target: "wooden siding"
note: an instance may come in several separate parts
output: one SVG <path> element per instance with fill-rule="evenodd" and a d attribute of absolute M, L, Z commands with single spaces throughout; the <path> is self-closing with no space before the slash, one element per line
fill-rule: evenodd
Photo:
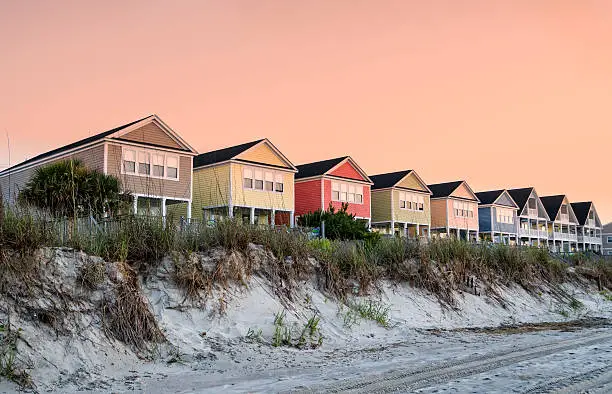
<path fill-rule="evenodd" d="M 365 181 L 364 177 L 355 169 L 349 161 L 347 161 L 333 171 L 328 174 L 331 175 L 336 176 L 344 178 L 360 180 Z"/>
<path fill-rule="evenodd" d="M 134 193 L 155 196 L 163 196 L 170 198 L 191 199 L 192 157 L 179 155 L 179 180 L 160 179 L 135 175 L 121 174 L 122 158 L 122 144 L 113 142 L 108 144 L 107 173 L 118 177 L 122 182 L 123 188 Z M 147 146 L 146 150 L 155 151 L 155 149 Z"/>
<path fill-rule="evenodd" d="M 193 171 L 193 190 L 192 213 L 192 217 L 198 219 L 202 219 L 203 215 L 202 208 L 207 207 L 225 206 L 229 205 L 230 163 L 220 165 L 196 169 Z"/>
<path fill-rule="evenodd" d="M 493 207 L 493 223 L 495 232 L 512 233 L 516 233 L 517 229 L 517 222 L 518 220 L 515 208 L 513 211 L 513 224 L 506 223 L 502 223 L 497 221 L 497 211 L 498 207 Z M 503 208 L 506 209 L 508 208 Z"/>
<path fill-rule="evenodd" d="M 118 138 L 126 140 L 147 144 L 151 144 L 163 147 L 166 147 L 174 149 L 183 149 L 184 147 L 179 144 L 154 122 L 151 122 Z"/>
<path fill-rule="evenodd" d="M 410 173 L 410 174 L 397 184 L 398 188 L 399 187 L 407 188 L 415 190 L 427 191 L 426 186 L 421 183 L 415 175 L 414 172 Z"/>
<path fill-rule="evenodd" d="M 447 208 L 449 213 L 449 217 L 448 222 L 449 227 L 454 228 L 474 230 L 478 230 L 479 226 L 478 211 L 478 204 L 475 202 L 467 202 L 472 208 L 474 213 L 474 217 L 461 217 L 455 216 L 454 207 L 454 199 L 446 199 Z M 466 203 L 464 200 L 460 200 L 461 202 Z"/>
<path fill-rule="evenodd" d="M 38 165 L 11 173 L 0 177 L 0 193 L 6 201 L 12 204 L 15 200 L 20 191 L 30 179 L 38 167 L 44 166 L 58 161 L 72 159 L 77 159 L 83 162 L 85 166 L 93 170 L 104 171 L 104 143 L 99 145 L 79 151 L 63 157 L 44 162 Z"/>
<path fill-rule="evenodd" d="M 507 192 L 504 192 L 498 199 L 495 203 L 495 204 L 500 205 L 502 205 L 510 207 L 514 207 L 515 205 L 513 202 L 513 201 Z"/>
<path fill-rule="evenodd" d="M 274 173 L 283 173 L 284 190 L 282 193 L 271 191 L 267 191 L 247 189 L 243 188 L 243 170 L 245 167 L 254 168 L 246 164 L 231 163 L 232 183 L 232 202 L 234 206 L 257 207 L 257 208 L 283 210 L 290 211 L 294 209 L 294 172 L 272 168 L 268 169 Z"/>
<path fill-rule="evenodd" d="M 321 179 L 315 179 L 313 180 L 303 181 L 295 183 L 295 215 L 300 216 L 310 212 L 314 212 L 319 209 L 321 209 Z M 323 208 L 327 209 L 327 205 Z"/>
<path fill-rule="evenodd" d="M 405 222 L 415 224 L 425 225 L 429 225 L 431 221 L 430 195 L 421 194 L 424 199 L 424 211 L 417 211 L 405 209 L 400 209 L 399 204 L 399 198 L 400 190 L 394 190 L 393 192 L 394 210 L 393 208 L 394 216 L 394 220 L 400 222 Z"/>
<path fill-rule="evenodd" d="M 370 203 L 370 186 L 356 183 L 354 184 L 357 186 L 363 187 L 363 204 L 353 203 L 349 203 L 347 212 L 361 218 L 371 218 Z M 342 202 L 338 201 L 331 201 L 332 187 L 332 181 L 328 179 L 324 179 L 324 205 L 326 210 L 331 202 L 332 206 L 337 210 L 341 209 Z M 342 181 L 345 183 L 350 184 L 350 181 Z"/>
<path fill-rule="evenodd" d="M 377 190 L 371 192 L 371 204 L 372 222 L 386 222 L 391 220 L 391 189 L 384 190 Z"/>
<path fill-rule="evenodd" d="M 479 226 L 480 232 L 491 232 L 491 220 L 493 207 L 479 207 L 478 212 L 479 222 Z"/>
<path fill-rule="evenodd" d="M 437 199 L 435 200 L 431 200 L 431 206 L 430 210 L 431 214 L 431 228 L 442 228 L 447 226 L 447 217 L 446 219 L 447 211 L 447 205 L 445 199 Z"/>
<path fill-rule="evenodd" d="M 475 199 L 475 197 L 470 191 L 467 187 L 465 183 L 463 183 L 450 195 L 452 196 L 467 199 L 471 199 L 471 200 Z"/>
<path fill-rule="evenodd" d="M 244 160 L 259 163 L 272 165 L 275 166 L 286 167 L 289 165 L 266 143 L 261 143 L 251 148 L 237 156 L 236 159 Z"/>

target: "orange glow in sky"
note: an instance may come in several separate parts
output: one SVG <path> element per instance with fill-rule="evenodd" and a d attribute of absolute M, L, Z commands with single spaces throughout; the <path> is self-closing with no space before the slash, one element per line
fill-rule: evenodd
<path fill-rule="evenodd" d="M 0 169 L 10 164 L 6 133 L 9 137 L 12 163 L 155 112 L 200 152 L 267 137 L 296 164 L 350 154 L 369 174 L 414 168 L 428 184 L 465 178 L 475 190 L 535 186 L 540 195 L 566 193 L 572 201 L 594 200 L 603 223 L 612 220 L 612 2 L 607 0 L 427 1 L 228 1 L 112 1 L 98 2 L 0 1 Z"/>

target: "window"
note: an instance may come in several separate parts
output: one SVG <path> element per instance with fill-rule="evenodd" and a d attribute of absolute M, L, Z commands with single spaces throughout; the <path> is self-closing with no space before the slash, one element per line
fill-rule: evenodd
<path fill-rule="evenodd" d="M 265 175 L 265 190 L 268 191 L 273 191 L 274 189 L 274 174 L 270 172 L 266 172 Z"/>
<path fill-rule="evenodd" d="M 282 193 L 284 190 L 284 184 L 283 175 L 281 174 L 276 174 L 275 179 L 275 191 L 278 192 Z"/>
<path fill-rule="evenodd" d="M 456 217 L 466 217 L 473 218 L 474 216 L 474 205 L 466 202 L 457 201 L 453 201 L 453 205 L 454 211 Z"/>
<path fill-rule="evenodd" d="M 172 178 L 177 179 L 178 177 L 178 157 L 170 156 L 168 156 L 167 158 L 166 156 L 167 176 L 168 178 Z"/>
<path fill-rule="evenodd" d="M 138 152 L 138 173 L 142 175 L 150 175 L 150 169 L 149 154 L 148 152 L 144 152 L 140 151 L 142 152 Z"/>
<path fill-rule="evenodd" d="M 332 182 L 332 200 L 335 201 L 340 201 L 340 184 L 335 182 Z"/>
<path fill-rule="evenodd" d="M 254 173 L 254 188 L 257 190 L 262 190 L 264 189 L 263 172 L 262 170 L 255 170 Z"/>
<path fill-rule="evenodd" d="M 536 202 L 535 198 L 531 197 L 528 201 L 528 208 L 531 209 L 536 209 Z"/>
<path fill-rule="evenodd" d="M 136 171 L 136 151 L 132 150 L 124 150 L 123 153 L 123 164 L 124 172 L 127 173 L 135 173 Z"/>
<path fill-rule="evenodd" d="M 284 186 L 283 175 L 284 174 L 272 171 L 265 171 L 259 168 L 245 167 L 243 170 L 243 187 L 246 189 L 252 189 L 260 191 L 284 193 Z"/>
<path fill-rule="evenodd" d="M 424 211 L 424 198 L 423 196 L 412 193 L 403 192 L 399 192 L 399 203 L 400 209 L 405 209 L 419 211 Z"/>
<path fill-rule="evenodd" d="M 253 187 L 253 172 L 251 169 L 245 168 L 243 172 L 243 187 L 248 189 L 252 189 Z"/>
<path fill-rule="evenodd" d="M 363 187 L 360 185 L 351 184 L 336 182 L 332 182 L 332 201 L 336 201 L 363 204 Z"/>
<path fill-rule="evenodd" d="M 512 210 L 511 209 L 501 208 L 496 208 L 497 218 L 497 223 L 513 224 L 514 220 L 514 215 Z"/>
<path fill-rule="evenodd" d="M 147 177 L 151 177 L 178 180 L 178 175 L 179 157 L 167 154 L 163 152 L 150 150 L 138 150 L 124 147 L 122 148 L 123 162 L 122 173 L 126 174 L 130 174 Z"/>
<path fill-rule="evenodd" d="M 607 241 L 605 242 L 609 243 L 612 243 L 612 236 L 607 236 Z"/>
<path fill-rule="evenodd" d="M 156 154 L 152 154 L 151 160 L 152 162 L 152 175 L 156 177 L 164 177 L 165 172 L 164 169 L 165 168 L 164 161 L 164 155 Z"/>

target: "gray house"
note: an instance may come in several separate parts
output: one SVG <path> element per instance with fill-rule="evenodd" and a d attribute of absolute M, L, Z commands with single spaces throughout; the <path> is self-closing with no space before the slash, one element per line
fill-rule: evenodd
<path fill-rule="evenodd" d="M 548 224 L 549 240 L 549 249 L 554 252 L 573 252 L 577 251 L 577 246 L 578 240 L 577 233 L 578 221 L 570 203 L 566 195 L 542 196 L 541 200 L 551 220 Z"/>
<path fill-rule="evenodd" d="M 601 253 L 602 243 L 602 225 L 594 205 L 591 201 L 583 202 L 571 203 L 571 207 L 575 214 L 578 221 L 577 233 L 578 247 L 578 251 L 592 251 L 597 253 Z"/>
<path fill-rule="evenodd" d="M 511 189 L 507 191 L 518 206 L 518 222 L 517 235 L 519 245 L 526 245 L 537 246 L 548 245 L 548 223 L 550 219 L 538 195 L 533 187 L 527 187 L 529 188 Z"/>
<path fill-rule="evenodd" d="M 611 256 L 612 258 L 612 222 L 603 226 L 602 231 L 602 254 L 605 256 Z"/>
<path fill-rule="evenodd" d="M 517 217 L 518 206 L 507 191 L 503 190 L 486 191 L 475 193 L 480 201 L 478 208 L 479 226 L 480 236 L 481 240 L 510 245 L 518 244 L 517 231 L 518 224 Z"/>

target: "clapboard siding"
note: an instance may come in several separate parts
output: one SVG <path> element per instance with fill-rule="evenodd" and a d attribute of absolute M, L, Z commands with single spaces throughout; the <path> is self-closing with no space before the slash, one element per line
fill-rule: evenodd
<path fill-rule="evenodd" d="M 162 147 L 166 147 L 176 149 L 183 149 L 183 147 L 173 139 L 153 121 L 137 129 L 125 134 L 120 137 L 122 139 L 145 144 L 151 144 Z"/>
<path fill-rule="evenodd" d="M 230 163 L 220 165 L 195 169 L 193 173 L 193 189 L 192 218 L 201 219 L 203 213 L 202 209 L 208 207 L 229 206 L 230 184 Z"/>
<path fill-rule="evenodd" d="M 321 185 L 322 179 L 316 179 L 312 180 L 295 182 L 295 211 L 296 215 L 300 216 L 310 212 L 314 212 L 322 208 Z M 324 209 L 328 209 L 325 205 Z"/>
<path fill-rule="evenodd" d="M 391 189 L 387 189 L 385 190 L 377 190 L 371 192 L 371 202 L 372 218 L 372 222 L 387 222 L 391 220 Z"/>

